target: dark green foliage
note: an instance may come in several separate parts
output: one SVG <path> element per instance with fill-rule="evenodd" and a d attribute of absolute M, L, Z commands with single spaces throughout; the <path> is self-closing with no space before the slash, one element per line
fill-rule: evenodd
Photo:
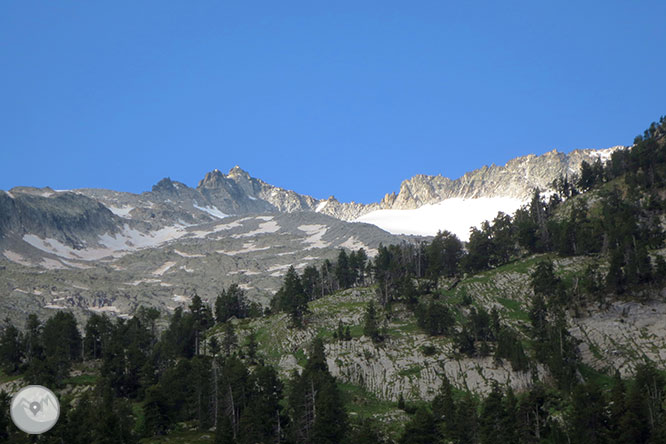
<path fill-rule="evenodd" d="M 251 444 L 259 442 L 270 442 L 279 441 L 284 438 L 283 428 L 286 421 L 280 402 L 283 396 L 283 387 L 274 368 L 262 365 L 255 368 L 248 381 L 248 389 L 251 393 L 248 399 L 248 403 L 240 419 L 238 442 Z"/>
<path fill-rule="evenodd" d="M 491 326 L 491 319 L 489 313 L 482 307 L 478 308 L 472 307 L 469 314 L 469 325 L 470 331 L 476 341 L 491 341 L 495 339 L 493 333 Z"/>
<path fill-rule="evenodd" d="M 344 249 L 341 249 L 338 256 L 335 268 L 335 272 L 338 284 L 338 287 L 343 289 L 351 287 L 355 283 L 351 268 L 350 269 L 349 259 Z"/>
<path fill-rule="evenodd" d="M 105 347 L 110 339 L 113 328 L 112 323 L 106 315 L 101 315 L 94 313 L 89 317 L 84 330 L 85 337 L 83 343 L 84 352 L 86 357 L 92 359 L 98 359 L 102 357 Z"/>
<path fill-rule="evenodd" d="M 382 426 L 381 424 L 376 424 L 371 420 L 365 419 L 361 421 L 359 426 L 350 430 L 348 440 L 347 442 L 355 444 L 382 444 L 384 441 L 380 435 L 379 430 L 381 430 Z"/>
<path fill-rule="evenodd" d="M 216 299 L 215 304 L 215 319 L 217 323 L 223 323 L 233 317 L 241 319 L 249 316 L 249 305 L 244 292 L 237 284 L 231 284 L 228 289 L 222 290 Z"/>
<path fill-rule="evenodd" d="M 189 307 L 192 316 L 194 333 L 194 354 L 198 356 L 201 352 L 203 339 L 203 335 L 205 331 L 214 325 L 214 321 L 211 309 L 207 304 L 203 303 L 202 299 L 196 294 L 192 297 L 192 301 Z"/>
<path fill-rule="evenodd" d="M 511 364 L 513 370 L 518 371 L 524 371 L 528 370 L 529 362 L 524 350 L 522 343 L 517 333 L 512 329 L 508 327 L 500 328 L 497 340 L 497 346 L 495 350 L 495 358 L 498 360 L 507 359 Z"/>
<path fill-rule="evenodd" d="M 474 356 L 476 353 L 476 347 L 473 334 L 468 329 L 467 325 L 463 325 L 461 331 L 456 335 L 455 340 L 455 344 L 456 348 L 459 352 L 468 356 Z"/>
<path fill-rule="evenodd" d="M 46 358 L 63 356 L 62 357 L 69 361 L 77 361 L 81 359 L 81 349 L 82 343 L 81 336 L 78 329 L 76 320 L 71 312 L 60 311 L 48 319 L 44 325 L 42 333 L 42 341 Z"/>
<path fill-rule="evenodd" d="M 335 380 L 329 373 L 324 352 L 323 343 L 320 338 L 315 338 L 312 345 L 310 356 L 301 376 L 295 376 L 289 396 L 289 403 L 292 413 L 292 421 L 290 425 L 290 435 L 295 442 L 300 443 L 314 442 L 321 443 L 339 443 L 343 438 L 347 428 L 347 418 Z"/>
<path fill-rule="evenodd" d="M 277 292 L 272 302 L 273 309 L 284 311 L 288 313 L 290 317 L 292 326 L 298 328 L 303 327 L 303 317 L 307 311 L 307 306 L 308 298 L 304 290 L 300 279 L 293 266 L 290 266 L 285 276 L 282 287 Z"/>
<path fill-rule="evenodd" d="M 191 358 L 195 353 L 195 347 L 196 339 L 194 319 L 191 313 L 184 312 L 182 307 L 177 307 L 174 311 L 167 329 L 162 336 L 161 342 L 164 354 L 171 358 L 182 357 Z"/>
<path fill-rule="evenodd" d="M 351 275 L 352 285 L 358 284 L 363 285 L 365 284 L 366 267 L 368 259 L 367 255 L 364 249 L 360 247 L 360 249 L 349 254 L 349 264 Z"/>
<path fill-rule="evenodd" d="M 437 441 L 437 436 L 434 417 L 427 409 L 421 407 L 416 410 L 415 414 L 410 422 L 406 424 L 404 432 L 399 442 L 401 444 L 430 444 Z"/>
<path fill-rule="evenodd" d="M 114 390 L 114 395 L 133 398 L 139 394 L 142 376 L 144 376 L 149 354 L 154 341 L 150 327 L 144 324 L 137 316 L 127 321 L 123 320 L 118 320 L 112 331 L 103 353 L 102 359 L 101 374 Z"/>
<path fill-rule="evenodd" d="M 317 268 L 313 265 L 309 265 L 305 267 L 301 280 L 303 288 L 306 295 L 309 301 L 316 299 L 323 295 L 323 291 L 322 282 L 321 276 Z"/>
<path fill-rule="evenodd" d="M 251 363 L 255 363 L 257 356 L 257 347 L 258 349 L 257 336 L 256 331 L 251 330 L 247 337 L 245 343 L 246 355 L 248 359 Z"/>
<path fill-rule="evenodd" d="M 463 255 L 463 246 L 461 241 L 453 234 L 447 231 L 439 231 L 431 243 L 426 246 L 425 250 L 427 265 L 425 275 L 434 283 L 436 289 L 440 277 L 452 277 L 458 273 L 459 265 L 461 259 Z"/>
<path fill-rule="evenodd" d="M 503 437 L 506 433 L 505 427 L 507 422 L 507 417 L 509 413 L 505 410 L 505 406 L 503 398 L 503 394 L 496 383 L 489 395 L 482 401 L 481 412 L 479 419 L 479 440 L 481 444 L 493 444 L 497 442 L 506 442 Z"/>
<path fill-rule="evenodd" d="M 572 416 L 571 420 L 572 430 L 571 434 L 573 443 L 590 444 L 597 444 L 606 442 L 608 419 L 606 411 L 606 403 L 600 388 L 594 383 L 578 385 L 572 394 Z"/>
<path fill-rule="evenodd" d="M 234 438 L 234 433 L 231 420 L 228 416 L 225 415 L 218 420 L 215 436 L 215 444 L 236 444 L 237 442 Z"/>
<path fill-rule="evenodd" d="M 230 355 L 238 346 L 238 341 L 233 324 L 230 320 L 224 324 L 224 330 L 222 344 L 222 350 L 226 356 Z"/>
<path fill-rule="evenodd" d="M 221 350 L 221 348 L 219 342 L 216 337 L 212 337 L 209 341 L 209 344 L 208 349 L 213 356 L 214 358 Z"/>
<path fill-rule="evenodd" d="M 363 334 L 367 336 L 373 340 L 373 342 L 378 342 L 381 340 L 381 336 L 379 332 L 378 318 L 374 301 L 370 301 L 366 309 L 364 316 L 364 321 Z"/>
<path fill-rule="evenodd" d="M 22 364 L 23 356 L 23 348 L 22 339 L 19 330 L 7 319 L 0 335 L 0 361 L 1 369 L 8 374 L 14 374 L 18 372 Z"/>
<path fill-rule="evenodd" d="M 9 424 L 11 424 L 10 413 L 10 404 L 11 398 L 5 391 L 0 391 L 0 438 L 4 443 L 8 440 L 10 432 L 8 428 L 14 426 Z"/>

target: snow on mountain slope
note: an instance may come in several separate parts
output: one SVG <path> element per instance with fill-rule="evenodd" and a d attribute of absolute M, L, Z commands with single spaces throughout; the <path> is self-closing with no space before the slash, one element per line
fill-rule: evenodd
<path fill-rule="evenodd" d="M 375 225 L 393 234 L 424 235 L 436 235 L 439 230 L 447 230 L 455 234 L 462 240 L 468 241 L 470 227 L 479 227 L 484 220 L 492 220 L 500 210 L 507 214 L 512 214 L 526 202 L 520 199 L 507 197 L 490 197 L 471 199 L 458 198 L 446 199 L 439 203 L 424 205 L 416 209 L 398 210 L 379 210 L 368 213 L 354 220 L 356 222 L 363 222 Z"/>

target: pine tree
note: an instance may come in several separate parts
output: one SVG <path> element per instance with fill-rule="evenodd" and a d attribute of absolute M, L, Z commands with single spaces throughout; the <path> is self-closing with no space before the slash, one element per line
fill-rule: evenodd
<path fill-rule="evenodd" d="M 504 428 L 507 413 L 504 409 L 503 394 L 495 382 L 491 391 L 482 402 L 481 413 L 479 420 L 479 439 L 481 444 L 494 444 L 504 432 Z"/>
<path fill-rule="evenodd" d="M 344 249 L 341 249 L 338 256 L 337 261 L 335 268 L 336 277 L 338 282 L 339 289 L 345 289 L 351 287 L 352 283 L 352 275 L 349 262 L 349 259 Z"/>
<path fill-rule="evenodd" d="M 225 356 L 229 356 L 232 352 L 238 345 L 238 339 L 236 335 L 234 327 L 231 321 L 227 321 L 224 326 L 224 330 L 222 344 L 222 349 L 224 352 Z"/>
<path fill-rule="evenodd" d="M 250 363 L 256 362 L 258 345 L 257 340 L 257 335 L 255 330 L 251 330 L 247 337 L 245 345 L 248 359 Z"/>
<path fill-rule="evenodd" d="M 368 337 L 372 339 L 373 342 L 379 342 L 380 338 L 379 331 L 377 315 L 375 305 L 373 300 L 368 303 L 364 317 L 364 323 L 363 334 Z"/>
<path fill-rule="evenodd" d="M 288 313 L 290 317 L 292 326 L 298 328 L 303 327 L 303 317 L 307 310 L 307 296 L 304 291 L 300 279 L 293 266 L 290 266 L 285 276 L 282 287 L 278 293 L 282 309 Z"/>
<path fill-rule="evenodd" d="M 592 383 L 578 385 L 574 390 L 572 396 L 572 404 L 573 408 L 571 420 L 572 426 L 572 443 L 591 444 L 604 443 L 605 439 L 608 434 L 607 427 L 608 419 L 606 415 L 606 402 L 600 389 L 596 384 Z"/>
<path fill-rule="evenodd" d="M 215 436 L 215 444 L 236 444 L 234 437 L 233 429 L 231 421 L 229 417 L 225 415 L 217 422 L 217 426 Z"/>
<path fill-rule="evenodd" d="M 434 418 L 437 423 L 443 424 L 444 434 L 447 438 L 451 436 L 455 425 L 455 412 L 456 408 L 453 396 L 453 388 L 448 378 L 444 374 L 441 386 L 438 393 L 433 400 L 432 407 Z"/>
<path fill-rule="evenodd" d="M 435 425 L 435 421 L 431 413 L 423 407 L 419 407 L 411 421 L 405 425 L 405 429 L 402 436 L 399 441 L 400 444 L 431 444 L 437 441 L 437 435 Z"/>
<path fill-rule="evenodd" d="M 213 336 L 209 341 L 209 349 L 213 357 L 217 356 L 221 349 L 219 342 L 216 337 Z"/>
<path fill-rule="evenodd" d="M 23 354 L 22 339 L 19 331 L 7 318 L 5 321 L 5 326 L 0 336 L 0 361 L 2 370 L 8 374 L 12 375 L 19 371 L 22 362 Z"/>
<path fill-rule="evenodd" d="M 104 349 L 110 338 L 113 327 L 112 323 L 106 315 L 101 315 L 93 313 L 88 320 L 84 329 L 85 335 L 83 343 L 84 352 L 86 357 L 92 359 L 98 359 L 102 357 Z"/>
<path fill-rule="evenodd" d="M 347 424 L 347 418 L 338 388 L 333 377 L 329 373 L 322 340 L 316 337 L 313 342 L 309 358 L 301 375 L 295 375 L 289 398 L 289 404 L 293 412 L 293 421 L 291 425 L 291 437 L 298 443 L 305 443 L 312 442 L 333 444 L 338 443 L 343 439 Z"/>

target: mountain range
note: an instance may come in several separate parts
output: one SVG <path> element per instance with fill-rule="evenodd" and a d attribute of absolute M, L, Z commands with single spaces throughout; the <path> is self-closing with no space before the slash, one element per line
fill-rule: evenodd
<path fill-rule="evenodd" d="M 512 213 L 538 189 L 548 191 L 556 177 L 577 175 L 582 162 L 606 161 L 619 146 L 603 150 L 576 150 L 566 154 L 554 150 L 540 156 L 530 155 L 513 159 L 503 166 L 485 166 L 454 180 L 440 176 L 418 175 L 402 182 L 399 192 L 387 194 L 379 203 L 341 203 L 334 198 L 320 199 L 268 184 L 235 166 L 226 175 L 216 169 L 206 174 L 195 188 L 169 178 L 161 179 L 150 191 L 138 194 L 101 189 L 54 190 L 50 188 L 16 187 L 0 193 L 0 304 L 7 314 L 23 317 L 28 312 L 48 313 L 61 308 L 75 309 L 81 317 L 94 310 L 129 316 L 138 305 L 149 304 L 167 311 L 188 300 L 195 291 L 210 301 L 223 286 L 238 282 L 254 300 L 265 305 L 279 286 L 281 276 L 291 263 L 298 269 L 336 256 L 338 248 L 363 248 L 372 256 L 378 245 L 418 239 L 407 235 L 431 236 L 446 228 L 465 240 L 470 229 L 500 212 Z"/>

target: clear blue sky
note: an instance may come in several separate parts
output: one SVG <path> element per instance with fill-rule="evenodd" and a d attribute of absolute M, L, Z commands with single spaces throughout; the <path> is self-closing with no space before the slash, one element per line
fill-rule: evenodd
<path fill-rule="evenodd" d="M 398 190 L 401 181 L 419 173 L 457 177 L 484 164 L 502 164 L 513 157 L 530 153 L 626 144 L 666 112 L 666 1 L 587 1 L 577 2 L 511 1 L 301 1 L 51 1 L 0 1 L 0 190 L 20 185 L 47 186 L 60 189 L 94 186 L 141 193 L 166 176 L 193 186 L 214 167 L 225 171 L 237 164 L 264 181 L 323 199 L 333 193 L 340 201 L 378 201 L 385 193 Z"/>

